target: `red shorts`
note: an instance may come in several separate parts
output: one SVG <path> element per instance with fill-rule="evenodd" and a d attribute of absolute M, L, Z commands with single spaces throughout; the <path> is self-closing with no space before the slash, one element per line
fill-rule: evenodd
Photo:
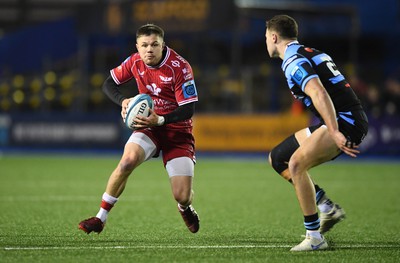
<path fill-rule="evenodd" d="M 164 165 L 170 160 L 179 157 L 188 157 L 194 161 L 196 161 L 195 154 L 195 141 L 190 129 L 169 129 L 167 124 L 167 126 L 155 127 L 149 129 L 139 130 L 134 132 L 141 132 L 145 134 L 153 141 L 157 148 L 157 153 L 152 157 L 158 157 L 161 151 L 162 154 Z"/>

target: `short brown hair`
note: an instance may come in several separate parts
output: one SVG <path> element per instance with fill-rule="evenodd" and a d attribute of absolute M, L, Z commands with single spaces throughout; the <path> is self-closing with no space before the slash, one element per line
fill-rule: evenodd
<path fill-rule="evenodd" d="M 154 34 L 160 36 L 163 40 L 164 38 L 164 30 L 160 27 L 154 24 L 147 24 L 143 25 L 137 30 L 136 35 L 136 39 L 137 39 L 141 36 L 145 35 L 146 36 L 150 36 L 148 35 Z"/>
<path fill-rule="evenodd" d="M 273 30 L 277 32 L 282 38 L 289 39 L 297 39 L 298 35 L 298 25 L 296 21 L 291 17 L 287 15 L 277 15 L 272 18 L 268 21 L 266 21 L 266 28 L 269 30 Z"/>

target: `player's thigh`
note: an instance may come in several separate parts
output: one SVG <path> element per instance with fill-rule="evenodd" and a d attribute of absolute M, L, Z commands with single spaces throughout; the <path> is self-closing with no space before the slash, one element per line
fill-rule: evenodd
<path fill-rule="evenodd" d="M 154 143 L 148 136 L 143 133 L 133 133 L 130 137 L 125 145 L 124 152 L 120 163 L 129 163 L 134 168 L 136 167 L 145 161 L 149 159 L 155 154 L 157 149 Z"/>
<path fill-rule="evenodd" d="M 126 143 L 124 152 L 126 152 L 129 154 L 138 154 L 142 157 L 142 161 L 146 161 L 151 158 L 155 155 L 157 151 L 157 147 L 156 145 L 150 137 L 146 134 L 142 132 L 134 132 L 130 137 Z"/>
<path fill-rule="evenodd" d="M 118 167 L 125 171 L 131 171 L 144 162 L 145 156 L 145 154 L 143 148 L 139 145 L 135 143 L 127 143 L 125 146 L 124 151 L 122 156 Z"/>
<path fill-rule="evenodd" d="M 302 145 L 305 140 L 311 135 L 309 132 L 309 128 L 305 128 L 301 130 L 300 130 L 295 133 L 295 137 L 299 144 L 300 145 Z"/>
<path fill-rule="evenodd" d="M 295 137 L 299 145 L 303 145 L 302 144 L 308 137 L 310 137 L 313 132 L 322 126 L 321 122 L 320 124 L 315 125 L 302 129 L 295 133 Z"/>
<path fill-rule="evenodd" d="M 321 126 L 310 134 L 308 132 L 306 128 L 296 133 L 296 138 L 298 138 L 300 146 L 292 156 L 291 161 L 295 161 L 299 164 L 307 169 L 309 169 L 315 166 L 330 160 L 337 156 L 339 154 L 339 150 L 336 145 L 334 141 L 331 137 L 326 126 Z"/>

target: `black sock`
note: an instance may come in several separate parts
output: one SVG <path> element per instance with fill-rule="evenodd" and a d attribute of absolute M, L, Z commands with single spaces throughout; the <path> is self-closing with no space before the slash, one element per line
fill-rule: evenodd
<path fill-rule="evenodd" d="M 315 213 L 315 214 L 307 216 L 304 216 L 304 225 L 307 231 L 308 230 L 318 230 L 320 227 L 320 220 L 318 214 L 319 213 Z"/>
<path fill-rule="evenodd" d="M 316 195 L 316 204 L 320 204 L 319 203 L 324 196 L 330 201 L 326 196 L 325 193 L 326 195 L 325 191 L 316 184 L 314 184 L 315 191 Z"/>

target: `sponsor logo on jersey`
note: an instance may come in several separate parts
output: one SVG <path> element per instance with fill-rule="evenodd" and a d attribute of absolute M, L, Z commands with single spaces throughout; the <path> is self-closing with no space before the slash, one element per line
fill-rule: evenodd
<path fill-rule="evenodd" d="M 171 82 L 172 78 L 173 77 L 169 77 L 161 76 L 162 75 L 159 76 L 163 83 L 164 82 Z"/>
<path fill-rule="evenodd" d="M 190 71 L 190 69 L 189 71 L 186 67 L 182 69 L 182 72 L 184 76 L 184 79 L 187 80 L 192 79 L 193 77 Z"/>
<path fill-rule="evenodd" d="M 178 55 L 175 57 L 181 61 L 181 62 L 186 63 L 187 63 L 185 59 L 179 55 Z"/>
<path fill-rule="evenodd" d="M 180 62 L 176 60 L 172 60 L 171 63 L 173 67 L 180 67 Z"/>
<path fill-rule="evenodd" d="M 196 96 L 197 96 L 197 92 L 194 80 L 190 80 L 190 81 L 185 82 L 182 86 L 184 98 L 190 98 Z"/>

